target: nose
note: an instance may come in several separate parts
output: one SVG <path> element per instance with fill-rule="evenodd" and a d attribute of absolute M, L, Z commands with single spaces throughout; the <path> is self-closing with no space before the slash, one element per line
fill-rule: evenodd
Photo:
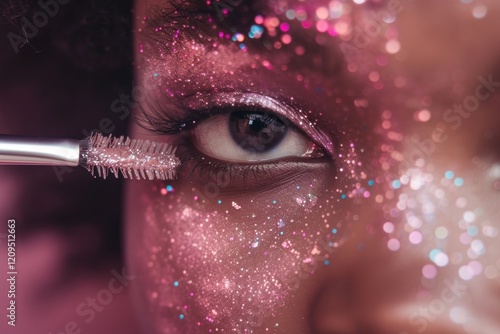
<path fill-rule="evenodd" d="M 312 334 L 406 334 L 410 333 L 405 331 L 406 325 L 403 317 L 393 312 L 397 307 L 398 302 L 394 303 L 387 300 L 383 297 L 379 297 L 371 296 L 363 292 L 364 288 L 360 287 L 362 283 L 356 280 L 356 276 L 349 276 L 326 286 L 319 290 L 313 302 L 310 318 L 310 326 Z M 380 287 L 381 290 L 387 287 Z"/>
<path fill-rule="evenodd" d="M 397 314 L 409 300 L 420 285 L 421 260 L 412 256 L 400 257 L 399 253 L 391 252 L 376 234 L 370 239 L 362 238 L 360 233 L 350 234 L 350 239 L 339 249 L 329 266 L 323 267 L 317 273 L 319 277 L 315 292 L 310 295 L 309 326 L 311 334 L 403 334 L 408 322 L 405 317 Z M 361 243 L 364 247 L 360 248 Z"/>
<path fill-rule="evenodd" d="M 351 280 L 347 279 L 341 281 L 336 284 L 328 286 L 320 290 L 313 302 L 311 310 L 311 323 L 312 333 L 317 334 L 336 334 L 359 333 L 360 327 L 359 322 L 355 320 L 356 307 L 353 294 L 355 289 Z"/>

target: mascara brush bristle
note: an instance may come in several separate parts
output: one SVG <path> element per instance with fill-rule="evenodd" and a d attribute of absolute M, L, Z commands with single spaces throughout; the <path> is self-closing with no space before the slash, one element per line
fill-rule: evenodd
<path fill-rule="evenodd" d="M 175 178 L 177 168 L 180 164 L 180 160 L 175 155 L 175 148 L 165 143 L 158 143 L 147 140 L 139 140 L 122 137 L 104 136 L 98 133 L 95 133 L 81 143 L 82 153 L 82 165 L 85 167 L 94 175 L 96 170 L 98 176 L 106 179 L 110 171 L 117 178 L 120 172 L 124 178 L 139 179 L 150 179 L 167 180 Z"/>

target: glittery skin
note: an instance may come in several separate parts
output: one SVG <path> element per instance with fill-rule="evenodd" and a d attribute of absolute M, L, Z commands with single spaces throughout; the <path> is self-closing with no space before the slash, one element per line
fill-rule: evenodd
<path fill-rule="evenodd" d="M 270 1 L 252 17 L 245 16 L 245 6 L 221 8 L 226 28 L 219 28 L 217 13 L 208 22 L 208 34 L 193 23 L 174 19 L 161 23 L 143 18 L 145 3 L 138 2 L 137 75 L 142 84 L 151 87 L 141 108 L 147 115 L 183 117 L 185 109 L 202 114 L 206 108 L 266 107 L 287 118 L 326 154 L 321 158 L 293 157 L 257 164 L 216 161 L 190 144 L 190 135 L 196 128 L 178 133 L 159 134 L 135 125 L 132 133 L 142 138 L 177 144 L 182 161 L 178 179 L 169 183 L 129 183 L 127 195 L 127 250 L 130 266 L 137 277 L 136 294 L 145 333 L 498 333 L 498 297 L 493 297 L 499 287 L 498 190 L 497 157 L 489 155 L 498 131 L 498 116 L 491 111 L 498 100 L 494 86 L 483 83 L 491 72 L 496 83 L 500 77 L 489 65 L 494 54 L 487 42 L 466 35 L 465 23 L 490 31 L 489 24 L 478 22 L 486 9 L 471 5 L 358 0 L 354 1 Z M 489 95 L 475 111 L 453 111 L 453 106 L 475 92 Z M 456 40 L 448 38 L 441 19 L 423 15 L 436 12 L 449 15 L 446 25 L 457 28 Z M 471 43 L 483 62 L 468 62 L 462 43 Z M 239 23 L 231 30 L 231 15 L 237 15 Z M 500 10 L 489 1 L 486 13 Z M 418 34 L 424 27 L 435 34 Z M 210 117 L 189 122 L 210 122 Z"/>

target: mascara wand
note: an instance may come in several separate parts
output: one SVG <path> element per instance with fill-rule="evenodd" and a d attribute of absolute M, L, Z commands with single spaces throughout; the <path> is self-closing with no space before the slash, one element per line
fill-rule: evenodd
<path fill-rule="evenodd" d="M 14 136 L 0 135 L 0 165 L 34 165 L 57 166 L 82 166 L 93 174 L 106 179 L 110 171 L 117 178 L 121 171 L 122 177 L 132 179 L 167 180 L 175 178 L 177 169 L 181 162 L 175 155 L 175 148 L 166 143 L 159 143 L 146 140 L 139 140 L 122 137 L 104 136 L 99 133 L 92 133 L 89 137 L 83 140 L 34 138 Z"/>

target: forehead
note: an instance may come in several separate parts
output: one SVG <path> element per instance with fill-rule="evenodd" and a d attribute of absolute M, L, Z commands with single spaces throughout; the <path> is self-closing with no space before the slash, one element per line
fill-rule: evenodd
<path fill-rule="evenodd" d="M 261 1 L 225 0 L 210 2 L 195 0 L 178 2 L 174 1 L 163 1 L 147 2 L 140 0 L 137 11 L 145 14 L 141 17 L 147 18 L 143 25 L 149 38 L 142 40 L 151 47 L 152 51 L 167 54 L 179 53 L 183 45 L 189 45 L 194 41 L 210 51 L 212 46 L 231 45 L 233 53 L 263 54 L 273 59 L 274 65 L 292 67 L 302 67 L 309 72 L 321 71 L 329 75 L 335 75 L 340 67 L 342 59 L 339 48 L 340 36 L 348 34 L 352 26 L 352 18 L 355 12 L 360 10 L 361 6 L 355 4 L 351 1 L 326 0 L 314 1 Z M 146 11 L 145 5 L 151 9 Z"/>

